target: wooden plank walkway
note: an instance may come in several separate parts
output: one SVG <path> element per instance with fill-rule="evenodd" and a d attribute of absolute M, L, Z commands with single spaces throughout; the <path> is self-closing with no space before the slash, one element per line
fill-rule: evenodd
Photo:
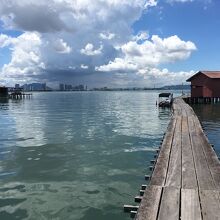
<path fill-rule="evenodd" d="M 209 142 L 203 131 L 200 123 L 192 108 L 180 98 L 175 98 L 173 105 L 173 116 L 170 122 L 161 147 L 149 184 L 145 190 L 138 210 L 135 217 L 136 220 L 211 220 L 220 220 L 220 163 L 216 154 Z"/>

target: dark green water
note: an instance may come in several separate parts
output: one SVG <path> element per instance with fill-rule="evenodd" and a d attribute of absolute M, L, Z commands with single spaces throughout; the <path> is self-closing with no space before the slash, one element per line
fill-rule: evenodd
<path fill-rule="evenodd" d="M 154 150 L 159 144 L 166 129 L 170 115 L 170 110 L 158 110 L 155 105 L 159 93 L 155 92 L 115 92 L 35 93 L 32 99 L 28 100 L 1 102 L 0 107 L 0 219 L 31 219 L 100 220 L 122 220 L 129 219 L 129 216 L 123 213 L 123 204 L 130 204 L 144 182 L 144 175 L 149 173 L 148 167 L 154 154 Z"/>
<path fill-rule="evenodd" d="M 211 144 L 214 144 L 216 153 L 217 153 L 220 158 L 220 103 L 216 103 L 218 104 L 204 104 L 194 105 L 192 106 L 200 121 L 203 125 L 208 138 Z"/>

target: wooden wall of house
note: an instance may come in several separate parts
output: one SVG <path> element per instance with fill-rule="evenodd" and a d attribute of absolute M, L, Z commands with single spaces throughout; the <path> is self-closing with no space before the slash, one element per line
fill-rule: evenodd
<path fill-rule="evenodd" d="M 209 80 L 208 85 L 209 89 L 213 90 L 212 91 L 212 97 L 220 97 L 220 79 L 213 79 L 213 78 Z"/>
<path fill-rule="evenodd" d="M 220 79 L 216 79 L 210 78 L 204 75 L 204 74 L 200 74 L 191 80 L 191 97 L 220 97 Z"/>

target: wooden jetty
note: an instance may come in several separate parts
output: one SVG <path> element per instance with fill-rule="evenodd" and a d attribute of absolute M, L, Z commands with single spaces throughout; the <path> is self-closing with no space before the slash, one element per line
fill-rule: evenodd
<path fill-rule="evenodd" d="M 22 89 L 22 88 L 17 89 L 15 88 L 11 88 L 9 93 L 9 88 L 5 87 L 1 87 L 0 85 L 0 98 L 3 99 L 18 99 L 31 98 L 32 96 L 32 94 L 30 93 L 24 93 Z"/>
<path fill-rule="evenodd" d="M 220 219 L 220 162 L 212 146 L 209 142 L 196 115 L 190 106 L 184 102 L 182 98 L 176 98 L 173 103 L 173 116 L 169 124 L 154 165 L 151 169 L 153 170 L 149 181 L 149 185 L 142 186 L 141 195 L 134 200 L 141 203 L 139 206 L 133 206 L 125 205 L 124 210 L 131 213 L 131 216 L 138 220 L 216 220 Z"/>
<path fill-rule="evenodd" d="M 32 96 L 31 92 L 30 94 L 29 94 L 21 92 L 13 92 L 9 94 L 8 97 L 10 99 L 18 99 L 31 98 Z"/>

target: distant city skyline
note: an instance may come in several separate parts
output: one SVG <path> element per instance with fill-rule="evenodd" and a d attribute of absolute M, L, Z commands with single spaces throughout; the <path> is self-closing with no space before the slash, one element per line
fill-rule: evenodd
<path fill-rule="evenodd" d="M 181 84 L 188 78 L 200 70 L 220 70 L 219 53 L 220 48 L 219 37 L 220 13 L 219 15 L 220 1 L 216 0 L 116 0 L 96 0 L 92 1 L 86 0 L 66 0 L 54 1 L 15 0 L 13 1 L 2 1 L 0 5 L 0 85 L 13 86 L 17 83 L 22 84 L 45 82 L 50 87 L 55 88 L 62 82 L 73 85 L 87 85 L 91 88 L 96 87 L 145 87 Z"/>
<path fill-rule="evenodd" d="M 14 87 L 16 89 L 23 89 L 25 91 L 44 91 L 48 90 L 46 83 L 32 83 L 20 85 L 21 84 L 16 83 Z"/>
<path fill-rule="evenodd" d="M 158 87 L 153 86 L 147 87 L 134 87 L 136 86 L 130 87 L 105 87 L 107 86 L 101 87 L 97 87 L 89 88 L 87 87 L 89 86 L 80 84 L 81 85 L 74 85 L 62 83 L 60 83 L 58 87 L 54 88 L 48 87 L 46 83 L 32 83 L 20 85 L 21 84 L 16 83 L 13 87 L 8 87 L 10 91 L 18 90 L 27 91 L 121 91 L 140 90 L 188 90 L 190 89 L 190 85 L 189 83 L 185 84 L 173 85 L 169 85 Z M 5 88 L 3 87 L 0 86 L 1 88 Z"/>

